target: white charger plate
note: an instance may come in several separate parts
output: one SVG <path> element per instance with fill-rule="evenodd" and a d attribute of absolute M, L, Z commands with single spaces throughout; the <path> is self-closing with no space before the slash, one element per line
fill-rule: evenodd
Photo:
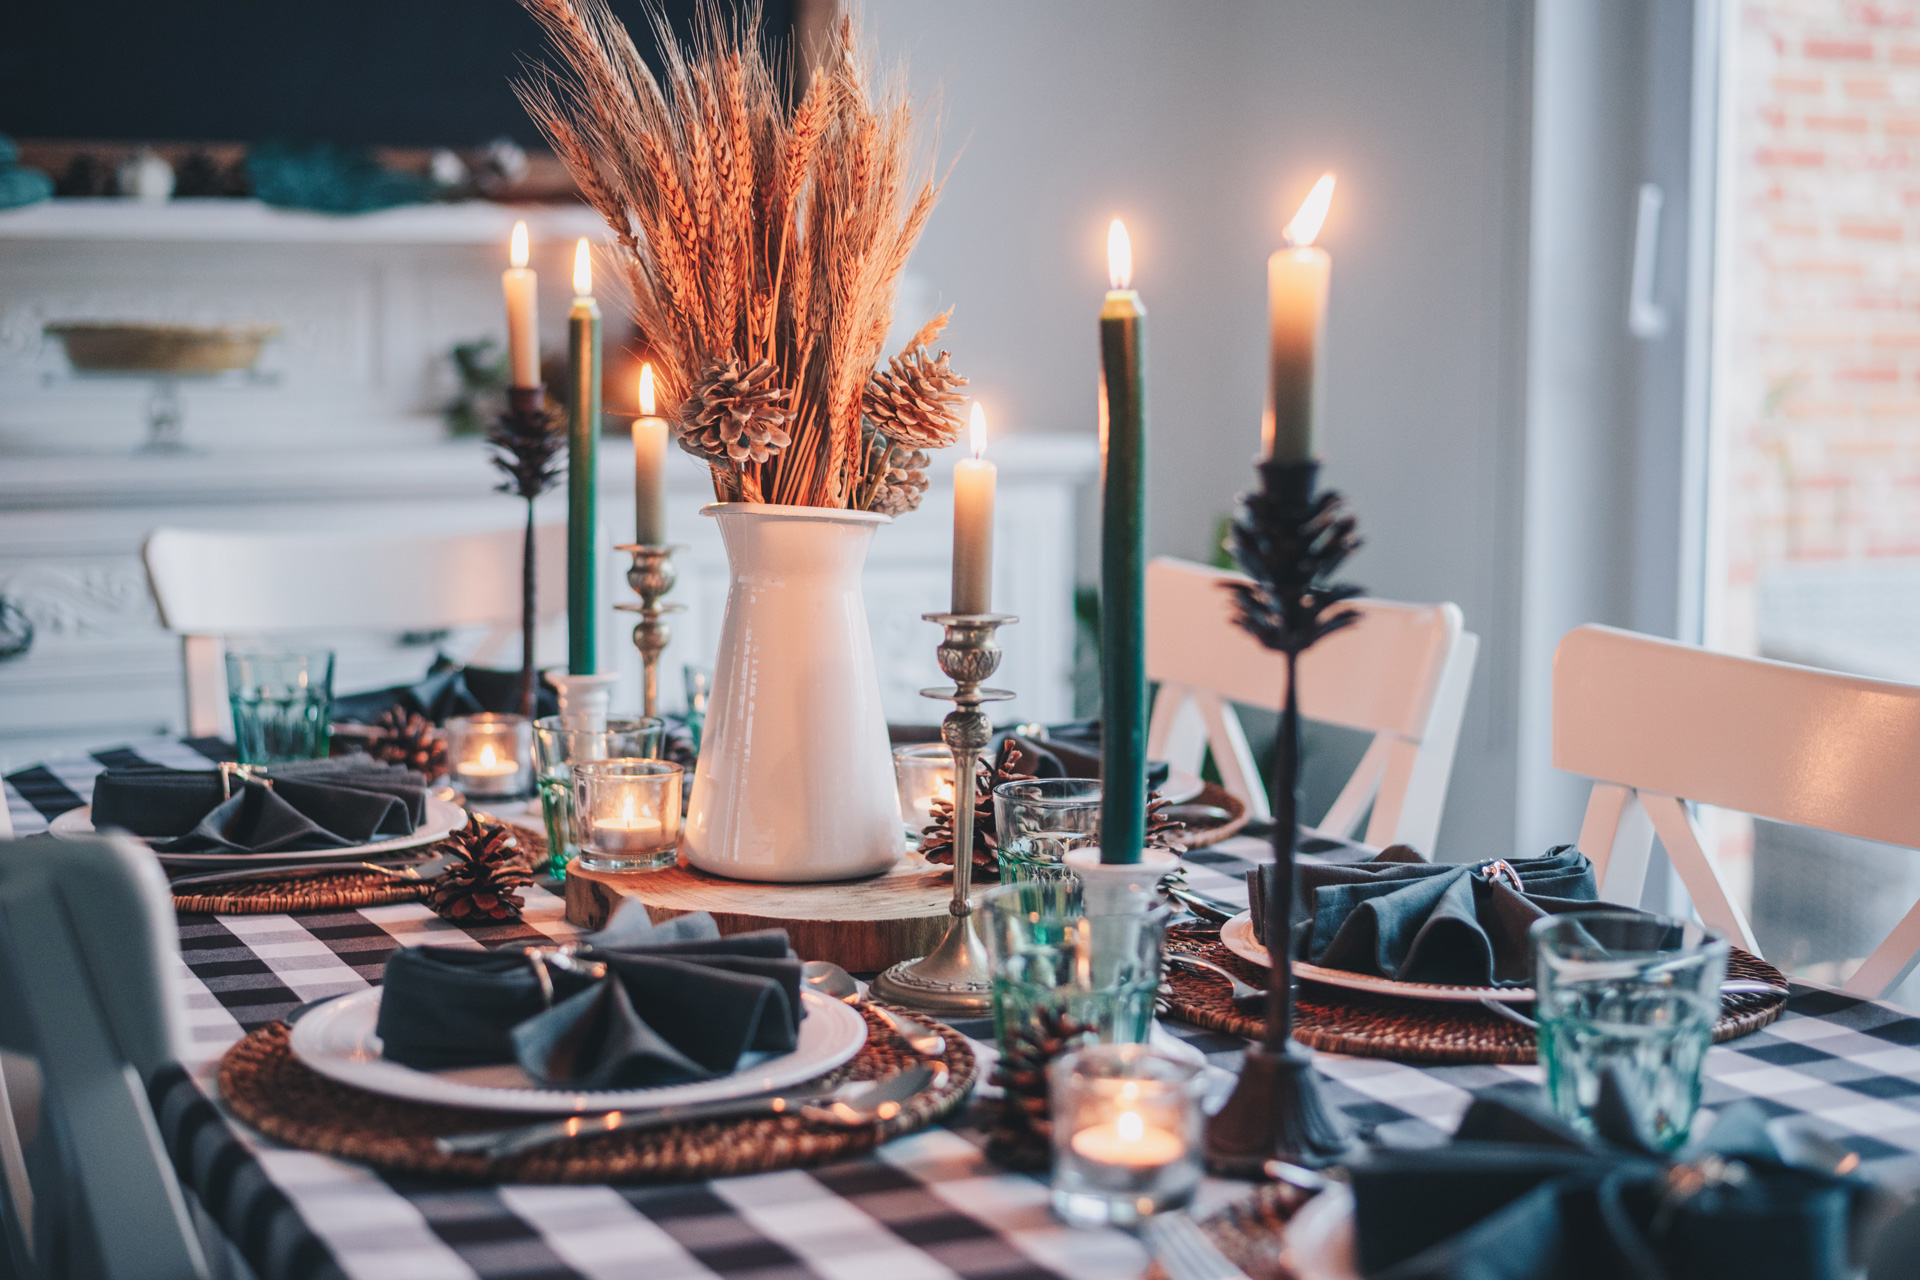
<path fill-rule="evenodd" d="M 461 806 L 430 795 L 426 799 L 425 822 L 411 834 L 383 841 L 342 848 L 243 854 L 223 853 L 156 853 L 156 857 L 166 866 L 220 868 L 252 866 L 268 867 L 288 862 L 363 861 L 432 844 L 467 824 L 467 814 Z M 49 824 L 48 831 L 53 836 L 70 839 L 95 834 L 90 805 L 63 812 Z"/>
<path fill-rule="evenodd" d="M 1352 990 L 1422 1000 L 1464 1003 L 1476 1003 L 1485 998 L 1511 1003 L 1532 1003 L 1535 998 L 1533 988 L 1447 985 L 1409 982 L 1319 966 L 1297 960 L 1292 963 L 1292 972 L 1297 978 Z M 1222 945 L 1237 956 L 1263 967 L 1272 967 L 1266 946 L 1254 934 L 1250 912 L 1243 912 L 1223 924 L 1220 931 Z"/>
<path fill-rule="evenodd" d="M 427 1072 L 384 1059 L 376 1029 L 382 988 L 375 987 L 335 999 L 311 1009 L 292 1026 L 290 1050 L 306 1067 L 344 1084 L 391 1097 L 463 1108 L 547 1114 L 639 1108 L 728 1099 L 793 1086 L 821 1076 L 855 1057 L 867 1039 L 867 1024 L 859 1010 L 816 991 L 802 989 L 803 1017 L 795 1051 L 766 1058 L 718 1079 L 632 1090 L 568 1091 L 541 1088 L 515 1064 Z"/>

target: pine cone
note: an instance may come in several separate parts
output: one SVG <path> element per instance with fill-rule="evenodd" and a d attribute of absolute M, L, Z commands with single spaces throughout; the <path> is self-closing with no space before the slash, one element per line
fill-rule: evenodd
<path fill-rule="evenodd" d="M 1047 1069 L 1060 1054 L 1071 1050 L 1092 1037 L 1092 1029 L 1063 1010 L 1039 1008 L 1022 1024 L 1008 1026 L 1004 1038 L 1006 1047 L 995 1068 L 992 1081 L 1004 1090 L 1000 1107 L 991 1124 L 988 1157 L 1014 1170 L 1034 1172 L 1047 1170 L 1052 1164 L 1050 1104 Z"/>
<path fill-rule="evenodd" d="M 1184 853 L 1189 845 L 1182 834 L 1186 829 L 1184 823 L 1167 817 L 1165 811 L 1170 803 L 1156 791 L 1149 796 L 1146 814 L 1146 842 L 1149 847 L 1163 848 L 1175 853 Z"/>
<path fill-rule="evenodd" d="M 891 516 L 898 516 L 917 509 L 930 482 L 925 470 L 931 461 L 925 452 L 892 443 L 888 448 L 883 471 L 868 509 Z"/>
<path fill-rule="evenodd" d="M 789 391 L 773 383 L 774 365 L 766 359 L 749 368 L 738 357 L 710 365 L 678 412 L 679 441 L 683 449 L 712 464 L 736 468 L 744 462 L 764 463 L 791 442 L 785 427 L 791 416 L 786 407 Z"/>
<path fill-rule="evenodd" d="M 963 400 L 957 389 L 966 385 L 966 379 L 950 371 L 947 351 L 931 358 L 925 346 L 917 346 L 890 359 L 888 370 L 874 373 L 863 390 L 862 410 L 875 429 L 892 441 L 917 448 L 938 449 L 954 444 L 962 424 L 957 407 Z"/>
<path fill-rule="evenodd" d="M 538 413 L 525 415 L 509 412 L 498 416 L 487 434 L 491 463 L 506 477 L 496 490 L 531 500 L 545 492 L 562 471 L 560 455 L 569 441 L 561 420 L 563 410 L 560 405 L 543 403 Z"/>
<path fill-rule="evenodd" d="M 991 770 L 981 761 L 976 787 L 976 810 L 973 828 L 973 875 L 978 880 L 998 879 L 996 823 L 992 796 L 993 788 L 1003 782 L 1031 779 L 1034 775 L 1019 769 L 1023 756 L 1009 737 L 1004 740 L 999 756 Z M 949 864 L 953 862 L 954 835 L 952 825 L 954 805 L 952 799 L 935 799 L 932 803 L 932 822 L 923 830 L 919 852 L 930 862 Z"/>
<path fill-rule="evenodd" d="M 444 919 L 464 923 L 519 919 L 525 903 L 519 889 L 533 883 L 512 835 L 504 824 L 483 821 L 476 816 L 462 829 L 449 836 L 437 848 L 455 859 L 435 881 L 427 904 Z"/>
<path fill-rule="evenodd" d="M 447 773 L 448 759 L 445 733 L 421 715 L 404 712 L 401 708 L 395 707 L 381 713 L 373 727 L 379 735 L 366 745 L 367 754 L 386 763 L 403 765 L 430 781 L 440 778 Z"/>

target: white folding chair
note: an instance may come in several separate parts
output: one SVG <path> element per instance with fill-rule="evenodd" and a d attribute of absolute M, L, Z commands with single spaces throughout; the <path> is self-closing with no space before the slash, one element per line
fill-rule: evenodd
<path fill-rule="evenodd" d="M 495 628 L 474 656 L 477 661 L 498 650 L 518 665 L 523 530 L 510 528 L 473 533 L 363 536 L 305 533 L 249 533 L 161 528 L 149 536 L 142 553 L 164 624 L 183 638 L 188 730 L 194 736 L 220 733 L 226 710 L 223 636 L 306 631 L 429 631 L 484 624 Z M 565 610 L 566 526 L 554 523 L 536 529 L 538 569 L 537 617 L 552 618 Z"/>
<path fill-rule="evenodd" d="M 149 1100 L 147 1086 L 157 1071 L 179 1060 L 185 1017 L 184 994 L 172 975 L 182 965 L 167 880 L 149 851 L 124 837 L 66 841 L 42 837 L 0 845 L 0 1043 L 8 1066 L 0 1081 L 31 1081 L 31 1096 L 0 1087 L 0 1213 L 13 1270 L 34 1278 L 83 1277 L 105 1280 L 203 1280 L 210 1272 L 192 1212 L 176 1177 Z"/>
<path fill-rule="evenodd" d="M 1553 765 L 1595 779 L 1578 844 L 1595 866 L 1603 900 L 1638 904 L 1656 832 L 1701 918 L 1743 948 L 1759 954 L 1750 927 L 1702 844 L 1686 803 L 1708 804 L 1772 820 L 1908 847 L 1920 845 L 1920 687 L 1847 676 L 1774 661 L 1722 654 L 1611 628 L 1588 625 L 1569 631 L 1556 650 L 1553 675 Z M 1920 958 L 1920 911 L 1917 904 L 1846 983 L 1846 990 L 1876 998 L 1898 984 Z"/>
<path fill-rule="evenodd" d="M 1371 805 L 1364 841 L 1377 847 L 1402 842 L 1430 855 L 1434 850 L 1478 645 L 1455 604 L 1415 605 L 1363 599 L 1351 602 L 1361 619 L 1308 651 L 1301 659 L 1301 713 L 1309 719 L 1374 733 L 1371 745 L 1320 824 L 1319 831 L 1342 838 L 1353 836 Z M 1209 746 L 1224 788 L 1244 802 L 1256 819 L 1270 817 L 1266 790 L 1232 703 L 1277 708 L 1285 697 L 1286 668 L 1283 656 L 1266 649 L 1233 622 L 1232 599 L 1225 586 L 1244 577 L 1176 559 L 1155 558 L 1147 570 L 1147 676 L 1160 684 L 1149 729 L 1148 755 L 1196 773 Z"/>

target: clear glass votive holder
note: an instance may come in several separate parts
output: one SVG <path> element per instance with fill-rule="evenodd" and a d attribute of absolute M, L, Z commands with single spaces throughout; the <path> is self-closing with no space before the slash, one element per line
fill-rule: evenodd
<path fill-rule="evenodd" d="M 572 817 L 571 790 L 571 764 L 577 760 L 600 760 L 620 758 L 659 759 L 664 740 L 665 722 L 657 717 L 615 718 L 607 720 L 604 730 L 568 729 L 557 715 L 536 720 L 533 727 L 535 773 L 548 843 L 548 874 L 563 879 L 568 860 L 580 853 Z"/>
<path fill-rule="evenodd" d="M 1098 843 L 1100 833 L 1102 794 L 1098 779 L 1056 778 L 1006 782 L 993 789 L 1000 881 L 1007 884 L 1068 874 L 1063 861 L 1067 851 Z"/>
<path fill-rule="evenodd" d="M 573 818 L 580 865 L 590 870 L 633 871 L 661 869 L 675 864 L 682 831 L 682 767 L 657 760 L 623 758 L 575 762 L 571 765 Z"/>
<path fill-rule="evenodd" d="M 325 757 L 329 754 L 334 654 L 329 650 L 289 651 L 240 651 L 227 651 L 225 658 L 228 694 L 239 761 L 245 764 L 262 765 Z"/>
<path fill-rule="evenodd" d="M 1625 1116 L 1645 1141 L 1667 1151 L 1684 1143 L 1700 1103 L 1703 1065 L 1719 1010 L 1728 957 L 1728 942 L 1699 925 L 1637 912 L 1596 910 L 1552 915 L 1535 922 L 1529 932 L 1535 949 L 1537 1044 L 1550 1101 L 1559 1114 L 1587 1133 L 1598 1132 L 1597 1116 L 1604 1111 Z"/>
<path fill-rule="evenodd" d="M 1080 878 L 1071 874 L 1004 885 L 981 895 L 974 919 L 988 952 L 996 1038 L 1003 1053 L 1021 1041 L 1089 1038 L 1108 1043 L 1144 1043 L 1150 1034 L 1162 971 L 1162 950 L 1170 911 L 1164 904 L 1126 914 L 1086 915 Z"/>
<path fill-rule="evenodd" d="M 451 718 L 447 721 L 448 773 L 450 785 L 470 799 L 498 799 L 525 796 L 532 788 L 533 771 L 532 728 L 530 720 L 515 714 L 481 713 L 469 716 Z"/>
<path fill-rule="evenodd" d="M 954 790 L 954 771 L 951 750 L 943 742 L 900 745 L 892 748 L 899 799 L 909 847 L 917 848 L 923 833 L 933 820 L 932 806 L 935 800 L 952 801 Z"/>
<path fill-rule="evenodd" d="M 1132 1226 L 1160 1212 L 1189 1204 L 1201 1180 L 1203 1155 L 1203 1067 L 1137 1044 L 1095 1044 L 1061 1056 L 1048 1068 L 1053 1150 L 1052 1205 L 1056 1215 L 1071 1226 Z"/>

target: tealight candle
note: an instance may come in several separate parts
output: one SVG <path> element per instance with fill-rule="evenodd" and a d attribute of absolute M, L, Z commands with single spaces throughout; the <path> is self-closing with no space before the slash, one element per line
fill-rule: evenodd
<path fill-rule="evenodd" d="M 951 750 L 942 743 L 922 743 L 896 747 L 893 752 L 899 798 L 910 846 L 917 847 L 919 836 L 933 820 L 933 805 L 936 800 L 951 802 L 953 795 L 953 765 Z"/>
<path fill-rule="evenodd" d="M 1201 1068 L 1139 1044 L 1094 1044 L 1064 1056 L 1049 1069 L 1054 1155 L 1053 1206 L 1057 1215 L 1072 1225 L 1131 1225 L 1155 1213 L 1188 1203 L 1201 1178 Z"/>
<path fill-rule="evenodd" d="M 594 840 L 601 850 L 611 853 L 648 852 L 659 848 L 663 827 L 658 818 L 637 810 L 634 794 L 629 790 L 623 797 L 621 812 L 615 816 L 597 819 L 594 823 Z"/>
<path fill-rule="evenodd" d="M 618 758 L 599 760 L 577 760 L 571 765 L 572 808 L 581 866 L 594 870 L 631 871 L 660 869 L 675 864 L 682 828 L 682 768 L 653 759 Z"/>
<path fill-rule="evenodd" d="M 1070 1140 L 1073 1151 L 1095 1164 L 1105 1165 L 1135 1173 L 1158 1169 L 1179 1158 L 1186 1151 L 1186 1145 L 1178 1136 L 1159 1128 L 1148 1126 L 1137 1111 L 1122 1111 L 1112 1123 L 1093 1125 L 1074 1134 Z"/>
<path fill-rule="evenodd" d="M 531 786 L 531 725 L 525 718 L 515 715 L 482 714 L 451 719 L 447 726 L 452 785 L 469 797 L 501 798 L 525 794 Z"/>

